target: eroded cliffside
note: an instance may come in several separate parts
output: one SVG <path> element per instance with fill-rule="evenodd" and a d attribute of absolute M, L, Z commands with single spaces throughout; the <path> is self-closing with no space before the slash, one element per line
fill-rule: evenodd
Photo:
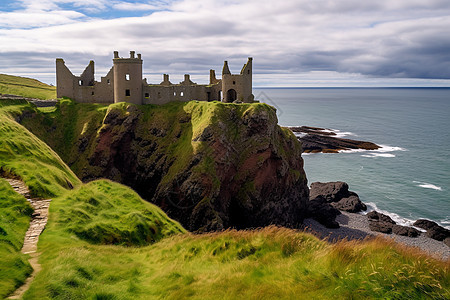
<path fill-rule="evenodd" d="M 305 215 L 308 190 L 301 155 L 301 146 L 291 131 L 278 127 L 275 109 L 265 104 L 227 104 L 215 102 L 210 103 L 204 102 L 172 103 L 162 106 L 138 106 L 122 103 L 108 106 L 77 104 L 64 99 L 53 112 L 43 113 L 33 110 L 26 111 L 17 119 L 55 149 L 83 181 L 87 181 L 104 177 L 123 183 L 134 188 L 140 195 L 164 209 L 169 216 L 181 222 L 186 229 L 203 231 L 218 230 L 229 227 L 242 228 L 256 227 L 274 224 L 297 227 Z"/>

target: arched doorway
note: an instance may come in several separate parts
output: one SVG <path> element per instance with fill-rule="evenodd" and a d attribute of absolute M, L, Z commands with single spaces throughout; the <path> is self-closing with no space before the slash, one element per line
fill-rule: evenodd
<path fill-rule="evenodd" d="M 233 89 L 229 89 L 227 92 L 227 102 L 232 102 L 236 100 L 237 98 L 237 94 L 235 90 Z"/>

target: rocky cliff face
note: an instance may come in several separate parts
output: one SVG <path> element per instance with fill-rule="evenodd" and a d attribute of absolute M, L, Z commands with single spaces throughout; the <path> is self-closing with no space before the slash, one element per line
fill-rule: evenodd
<path fill-rule="evenodd" d="M 42 138 L 54 144 L 54 149 L 61 149 L 61 155 L 84 181 L 105 177 L 125 184 L 133 188 L 146 199 L 163 208 L 169 216 L 181 222 L 184 227 L 190 230 L 207 231 L 232 227 L 239 228 L 257 227 L 272 224 L 295 227 L 301 223 L 305 215 L 308 192 L 307 182 L 303 167 L 300 144 L 291 132 L 278 126 L 275 110 L 266 104 L 233 104 L 194 102 L 174 103 L 163 106 L 137 106 L 126 104 L 113 104 L 106 109 L 99 109 L 80 113 L 79 104 L 61 103 L 56 113 L 46 122 L 48 127 L 66 126 L 64 135 L 73 137 L 71 147 L 60 145 L 55 141 L 58 131 Z M 75 124 L 61 124 L 69 115 L 77 120 Z M 69 129 L 74 132 L 67 135 Z"/>

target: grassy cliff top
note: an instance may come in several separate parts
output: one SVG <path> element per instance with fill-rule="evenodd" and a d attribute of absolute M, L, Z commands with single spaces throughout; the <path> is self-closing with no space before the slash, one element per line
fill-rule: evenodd
<path fill-rule="evenodd" d="M 25 97 L 43 99 L 43 100 L 56 98 L 56 87 L 48 85 L 39 81 L 35 79 L 28 78 L 9 75 L 4 74 L 0 74 L 0 94 L 8 94 L 17 95 Z"/>

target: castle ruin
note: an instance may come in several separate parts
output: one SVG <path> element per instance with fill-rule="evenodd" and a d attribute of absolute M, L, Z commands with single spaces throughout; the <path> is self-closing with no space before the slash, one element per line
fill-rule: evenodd
<path fill-rule="evenodd" d="M 231 74 L 226 60 L 222 72 L 222 79 L 217 79 L 214 70 L 210 70 L 210 81 L 208 85 L 203 85 L 192 82 L 188 74 L 184 75 L 184 80 L 178 84 L 171 83 L 168 74 L 163 74 L 163 81 L 158 84 L 148 84 L 146 79 L 142 79 L 142 59 L 141 54 L 135 55 L 135 51 L 130 51 L 130 58 L 119 57 L 118 51 L 114 51 L 113 66 L 105 77 L 101 77 L 101 82 L 95 81 L 94 74 L 94 62 L 92 60 L 80 76 L 75 76 L 66 66 L 64 60 L 60 58 L 56 59 L 57 98 L 66 97 L 82 103 L 108 103 L 127 102 L 137 104 L 163 104 L 174 101 L 185 101 L 196 100 L 200 101 L 247 102 L 253 102 L 254 97 L 252 93 L 252 58 L 249 58 L 239 74 Z"/>

